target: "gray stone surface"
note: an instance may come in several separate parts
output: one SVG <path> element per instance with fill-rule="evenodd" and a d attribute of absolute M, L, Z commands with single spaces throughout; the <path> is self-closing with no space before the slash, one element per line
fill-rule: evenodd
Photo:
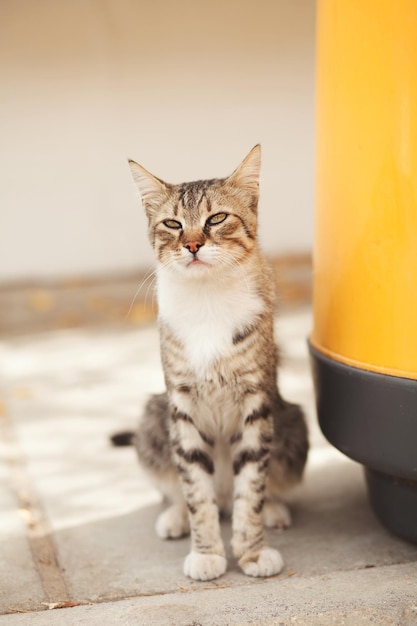
<path fill-rule="evenodd" d="M 132 330 L 64 331 L 5 340 L 0 348 L 2 444 L 6 461 L 0 468 L 1 545 L 0 568 L 0 621 L 22 624 L 106 624 L 235 625 L 254 624 L 417 624 L 417 548 L 389 534 L 376 520 L 367 501 L 362 469 L 326 444 L 316 424 L 305 340 L 311 324 L 308 310 L 282 316 L 276 328 L 282 344 L 281 385 L 288 399 L 302 401 L 308 414 L 312 446 L 304 484 L 290 497 L 295 522 L 289 531 L 269 531 L 270 543 L 282 551 L 286 564 L 281 576 L 267 581 L 245 578 L 231 557 L 226 575 L 210 583 L 195 582 L 182 575 L 182 561 L 188 550 L 188 540 L 162 542 L 152 529 L 160 507 L 159 497 L 139 469 L 133 449 L 112 448 L 107 437 L 116 430 L 134 426 L 140 407 L 148 393 L 163 389 L 163 381 L 159 363 L 158 335 L 155 326 Z M 68 604 L 86 606 L 32 612 Z M 230 536 L 230 524 L 222 524 L 226 542 Z"/>
<path fill-rule="evenodd" d="M 63 626 L 110 626 L 116 624 L 128 626 L 277 626 L 294 624 L 300 626 L 360 626 L 364 625 L 413 626 L 417 623 L 417 592 L 416 569 L 414 564 L 334 573 L 330 576 L 298 577 L 250 582 L 231 589 L 220 584 L 205 585 L 198 591 L 190 593 L 184 591 L 165 595 L 157 595 L 120 601 L 30 614 L 30 624 L 36 626 L 48 626 L 52 624 Z M 10 615 L 0 617 L 0 622 L 12 626 L 24 626 L 28 625 L 28 615 Z"/>
<path fill-rule="evenodd" d="M 20 507 L 14 492 L 10 485 L 10 474 L 5 463 L 0 461 L 0 591 L 0 612 L 10 611 L 16 608 L 29 610 L 34 606 L 38 607 L 45 599 L 41 583 L 35 566 L 26 533 L 24 518 L 25 513 Z M 8 453 L 3 445 L 0 451 L 0 459 L 5 458 Z"/>

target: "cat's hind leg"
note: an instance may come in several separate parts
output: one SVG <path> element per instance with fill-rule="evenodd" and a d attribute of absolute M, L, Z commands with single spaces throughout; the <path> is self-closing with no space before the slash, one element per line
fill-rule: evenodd
<path fill-rule="evenodd" d="M 263 511 L 264 525 L 270 528 L 288 528 L 292 522 L 291 513 L 289 507 L 282 499 L 282 495 L 301 481 L 307 457 L 308 447 L 308 436 L 303 413 L 300 406 L 286 402 L 283 398 L 278 396 L 273 404 L 274 422 L 274 431 L 266 485 L 265 500 Z"/>
<path fill-rule="evenodd" d="M 189 535 L 190 531 L 190 527 L 188 513 L 185 503 L 180 504 L 172 504 L 159 515 L 155 525 L 155 529 L 158 536 L 163 539 L 177 539 Z"/>
<path fill-rule="evenodd" d="M 291 512 L 287 504 L 283 501 L 277 498 L 270 499 L 266 498 L 263 509 L 263 517 L 264 525 L 268 528 L 277 528 L 282 529 L 290 527 L 292 522 Z"/>
<path fill-rule="evenodd" d="M 176 469 L 173 464 L 171 469 L 164 474 L 153 478 L 155 484 L 164 497 L 164 502 L 168 504 L 167 508 L 160 513 L 155 524 L 155 530 L 157 535 L 162 539 L 177 539 L 189 535 L 190 531 L 189 513 L 187 507 Z"/>

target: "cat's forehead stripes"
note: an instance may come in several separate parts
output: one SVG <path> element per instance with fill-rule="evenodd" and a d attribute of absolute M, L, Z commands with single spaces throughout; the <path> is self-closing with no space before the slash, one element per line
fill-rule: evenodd
<path fill-rule="evenodd" d="M 209 194 L 207 192 L 210 188 L 217 183 L 221 183 L 223 181 L 219 179 L 212 179 L 210 180 L 201 180 L 182 184 L 177 187 L 178 191 L 178 201 L 174 207 L 174 214 L 177 215 L 180 210 L 185 210 L 188 214 L 197 215 L 205 203 L 205 208 L 208 214 L 212 211 L 212 205 Z"/>

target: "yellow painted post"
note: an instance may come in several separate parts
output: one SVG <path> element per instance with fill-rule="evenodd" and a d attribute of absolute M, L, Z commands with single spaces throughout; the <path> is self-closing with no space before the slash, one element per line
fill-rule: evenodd
<path fill-rule="evenodd" d="M 317 68 L 316 228 L 314 254 L 314 326 L 310 340 L 320 422 L 325 433 L 335 445 L 373 470 L 417 482 L 417 0 L 318 0 Z M 417 540 L 417 490 L 414 503 L 415 511 L 413 539 Z M 331 399 L 338 392 L 341 402 L 351 402 L 351 411 Z M 375 475 L 371 472 L 370 489 L 378 509 L 379 495 L 372 492 Z M 390 436 L 396 450 L 392 458 L 388 452 Z M 367 397 L 371 393 L 381 396 L 378 403 Z M 381 402 L 386 404 L 393 403 L 385 415 Z M 383 428 L 381 439 L 371 432 Z M 400 467 L 400 456 L 406 456 L 405 467 Z M 395 427 L 404 429 L 403 437 L 397 434 Z M 412 437 L 414 450 L 405 440 Z M 369 387 L 368 380 L 378 385 Z"/>
<path fill-rule="evenodd" d="M 311 340 L 316 347 L 336 359 L 373 370 L 417 379 L 417 0 L 320 0 L 318 10 L 317 101 L 317 175 L 314 304 L 314 328 Z"/>

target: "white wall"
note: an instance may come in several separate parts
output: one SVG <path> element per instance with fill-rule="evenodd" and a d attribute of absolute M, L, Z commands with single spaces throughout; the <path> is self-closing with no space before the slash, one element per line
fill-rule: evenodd
<path fill-rule="evenodd" d="M 134 158 L 157 175 L 171 182 L 228 175 L 256 142 L 263 143 L 263 171 L 261 185 L 261 240 L 265 251 L 276 254 L 310 249 L 312 239 L 313 183 L 314 0 L 175 0 L 3 0 L 0 6 L 0 171 L 0 281 L 7 281 L 117 272 L 147 266 L 153 258 L 146 237 L 146 223 L 132 185 L 125 158 Z"/>

